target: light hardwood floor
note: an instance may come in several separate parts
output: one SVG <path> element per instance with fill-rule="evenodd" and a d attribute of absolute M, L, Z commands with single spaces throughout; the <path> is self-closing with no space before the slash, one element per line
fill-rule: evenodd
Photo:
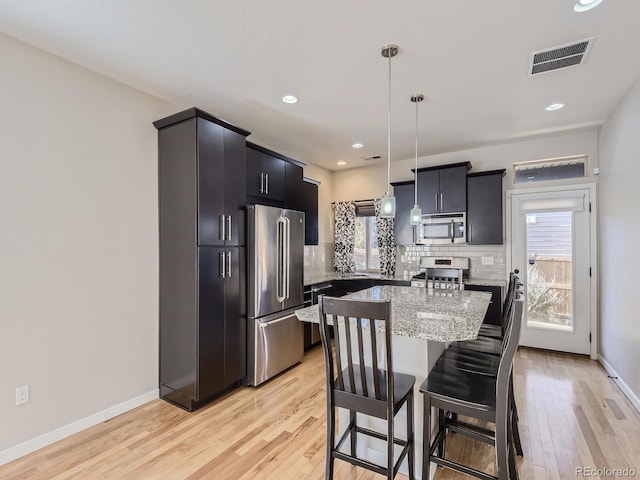
<path fill-rule="evenodd" d="M 190 479 L 234 480 L 247 479 L 324 479 L 325 427 L 324 369 L 321 349 L 317 348 L 306 355 L 304 363 L 259 388 L 242 388 L 191 414 L 160 400 L 155 401 L 89 429 L 0 468 L 0 479 Z M 525 456 L 519 463 L 520 479 L 534 480 L 576 478 L 576 467 L 607 468 L 634 468 L 640 477 L 640 415 L 597 362 L 581 357 L 521 349 L 516 357 L 515 386 L 520 416 L 520 426 Z M 494 468 L 492 448 L 454 434 L 448 444 L 448 456 L 491 472 Z M 336 479 L 366 480 L 383 477 L 336 460 Z M 471 478 L 439 468 L 435 478 L 439 480 Z"/>

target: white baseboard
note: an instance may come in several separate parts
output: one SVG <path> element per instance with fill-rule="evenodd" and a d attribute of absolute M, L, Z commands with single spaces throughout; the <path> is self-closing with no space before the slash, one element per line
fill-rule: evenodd
<path fill-rule="evenodd" d="M 631 389 L 619 376 L 613 368 L 602 356 L 603 355 L 598 354 L 598 360 L 611 377 L 618 377 L 613 379 L 614 380 L 636 409 L 640 413 L 640 399 Z"/>
<path fill-rule="evenodd" d="M 71 423 L 14 446 L 0 452 L 0 466 L 40 449 L 88 428 L 110 419 L 160 397 L 158 388 L 131 399 L 103 410 Z"/>

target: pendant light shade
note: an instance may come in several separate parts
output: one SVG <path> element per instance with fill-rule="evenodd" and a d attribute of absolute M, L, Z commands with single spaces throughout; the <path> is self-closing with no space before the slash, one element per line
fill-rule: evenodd
<path fill-rule="evenodd" d="M 394 218 L 396 209 L 396 201 L 395 197 L 386 192 L 384 196 L 381 199 L 381 218 Z"/>
<path fill-rule="evenodd" d="M 420 225 L 422 220 L 422 211 L 418 204 L 415 204 L 413 208 L 411 209 L 410 214 L 410 224 L 413 225 Z"/>
<path fill-rule="evenodd" d="M 394 196 L 390 195 L 390 172 L 391 150 L 391 58 L 398 54 L 398 46 L 391 44 L 383 47 L 381 52 L 383 57 L 388 58 L 388 90 L 388 121 L 387 150 L 387 191 L 381 200 L 381 218 L 395 218 L 396 208 L 396 201 Z"/>
<path fill-rule="evenodd" d="M 410 225 L 420 225 L 422 221 L 422 212 L 417 200 L 418 178 L 418 107 L 418 103 L 424 100 L 424 95 L 420 94 L 416 94 L 411 97 L 411 101 L 415 103 L 416 107 L 416 129 L 415 152 L 414 188 L 414 205 L 410 212 Z"/>

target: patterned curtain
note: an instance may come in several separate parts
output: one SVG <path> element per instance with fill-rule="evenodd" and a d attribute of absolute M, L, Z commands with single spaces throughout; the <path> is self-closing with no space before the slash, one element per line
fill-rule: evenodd
<path fill-rule="evenodd" d="M 355 272 L 355 263 L 353 259 L 354 255 L 355 231 L 356 208 L 354 202 L 336 202 L 334 206 L 335 214 L 335 242 L 334 271 L 338 272 L 342 274 Z"/>
<path fill-rule="evenodd" d="M 375 212 L 377 227 L 377 232 L 380 262 L 380 269 L 382 275 L 395 275 L 396 259 L 396 248 L 394 236 L 394 219 L 390 218 L 381 218 L 381 199 L 375 199 Z"/>

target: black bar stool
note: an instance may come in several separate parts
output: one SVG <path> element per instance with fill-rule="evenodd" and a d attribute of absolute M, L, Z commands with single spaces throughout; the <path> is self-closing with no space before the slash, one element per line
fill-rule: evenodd
<path fill-rule="evenodd" d="M 505 349 L 499 361 L 496 377 L 457 369 L 446 363 L 436 364 L 420 388 L 424 396 L 424 417 L 423 462 L 422 475 L 424 480 L 429 478 L 430 462 L 446 467 L 486 480 L 516 480 L 518 477 L 515 459 L 511 416 L 513 412 L 510 406 L 510 382 L 514 357 L 518 344 L 522 319 L 523 302 L 519 300 L 514 302 L 505 333 Z M 493 476 L 481 471 L 445 458 L 445 437 L 448 430 L 460 433 L 495 446 L 498 477 Z M 458 414 L 494 423 L 497 428 L 493 431 L 457 420 Z M 438 432 L 432 443 L 431 437 L 431 407 L 438 409 Z M 454 415 L 448 416 L 447 411 Z"/>
<path fill-rule="evenodd" d="M 505 312 L 510 301 L 514 291 L 516 290 L 519 279 L 516 275 L 520 272 L 516 270 L 510 273 L 507 292 L 503 303 L 502 312 L 502 318 L 501 325 L 496 325 L 483 323 L 478 334 L 479 337 L 486 337 L 502 339 L 504 334 L 504 330 L 506 325 L 505 322 L 506 317 Z"/>
<path fill-rule="evenodd" d="M 326 480 L 333 479 L 334 461 L 337 458 L 384 475 L 390 480 L 394 478 L 403 460 L 408 457 L 409 479 L 414 480 L 415 449 L 413 423 L 413 391 L 415 376 L 393 372 L 391 340 L 390 301 L 361 301 L 319 296 L 320 330 L 325 360 L 327 388 L 327 429 Z M 387 466 L 380 466 L 357 456 L 357 434 L 362 434 L 387 441 Z M 357 412 L 388 421 L 386 435 L 357 425 Z M 405 404 L 407 416 L 407 437 L 404 441 L 394 436 L 394 417 Z M 335 413 L 337 406 L 350 411 L 350 423 L 336 444 L 336 422 Z M 403 447 L 398 459 L 394 464 L 394 443 Z M 384 342 L 377 343 L 376 328 L 384 330 Z M 341 448 L 348 437 L 350 438 L 350 453 L 342 452 Z M 378 363 L 378 348 L 382 349 L 380 357 L 385 359 L 386 367 L 382 369 Z M 330 340 L 330 319 L 333 326 L 335 350 Z"/>
<path fill-rule="evenodd" d="M 495 350 L 490 353 L 475 350 L 471 348 L 479 343 L 474 341 L 453 343 L 437 360 L 437 365 L 478 374 L 491 376 L 496 379 L 500 360 L 500 356 L 506 348 L 505 339 L 501 337 L 498 344 L 498 339 L 483 339 L 483 345 L 489 340 Z M 512 410 L 510 417 L 513 423 L 511 424 L 517 456 L 524 456 L 519 433 L 517 408 L 513 390 L 513 377 L 509 381 L 509 403 Z M 511 273 L 509 287 L 503 308 L 503 324 L 505 329 L 511 316 L 515 296 L 521 293 L 519 289 L 519 279 L 515 273 Z M 462 343 L 463 347 L 457 346 Z M 499 351 L 500 355 L 495 355 Z"/>

